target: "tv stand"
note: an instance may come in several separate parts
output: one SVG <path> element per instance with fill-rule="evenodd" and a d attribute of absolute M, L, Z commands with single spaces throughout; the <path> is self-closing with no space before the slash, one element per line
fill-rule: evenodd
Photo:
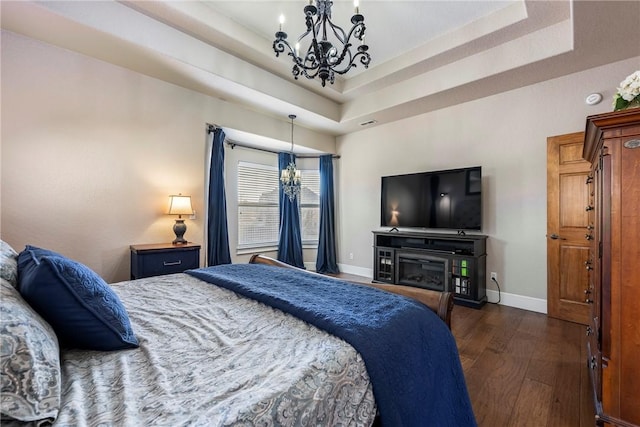
<path fill-rule="evenodd" d="M 419 287 L 454 294 L 454 303 L 480 309 L 487 301 L 486 292 L 486 235 L 454 234 L 400 231 L 395 228 L 388 231 L 374 231 L 374 282 Z"/>

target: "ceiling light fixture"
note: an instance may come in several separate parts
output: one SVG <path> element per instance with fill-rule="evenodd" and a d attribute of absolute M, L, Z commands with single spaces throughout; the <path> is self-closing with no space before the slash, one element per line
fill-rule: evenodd
<path fill-rule="evenodd" d="M 293 202 L 300 192 L 301 186 L 301 171 L 297 169 L 293 157 L 293 127 L 294 129 L 293 121 L 297 116 L 292 114 L 288 116 L 291 120 L 291 142 L 290 161 L 286 168 L 282 170 L 280 179 L 282 183 L 284 192 L 288 197 L 291 203 Z"/>
<path fill-rule="evenodd" d="M 310 0 L 308 5 L 304 7 L 306 30 L 298 39 L 293 49 L 287 41 L 287 34 L 283 31 L 284 15 L 280 15 L 280 26 L 272 45 L 277 57 L 287 49 L 294 62 L 292 73 L 296 80 L 300 74 L 311 80 L 318 76 L 322 81 L 322 87 L 326 85 L 327 79 L 332 85 L 335 80 L 335 74 L 344 74 L 357 65 L 356 59 L 367 69 L 371 60 L 365 40 L 365 27 L 363 15 L 359 13 L 359 0 L 354 0 L 355 13 L 351 18 L 352 27 L 347 35 L 343 29 L 332 22 L 331 9 L 334 1 L 324 0 L 315 0 L 316 5 Z M 307 35 L 311 35 L 310 44 L 301 51 L 300 42 L 304 40 Z M 355 40 L 361 41 L 354 54 L 351 49 Z M 333 34 L 334 43 L 328 39 Z"/>

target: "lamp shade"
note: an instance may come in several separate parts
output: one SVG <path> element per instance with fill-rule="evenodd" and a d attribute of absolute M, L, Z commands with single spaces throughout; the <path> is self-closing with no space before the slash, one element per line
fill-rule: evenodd
<path fill-rule="evenodd" d="M 169 208 L 168 215 L 192 215 L 193 211 L 191 203 L 191 196 L 177 195 L 169 195 Z"/>

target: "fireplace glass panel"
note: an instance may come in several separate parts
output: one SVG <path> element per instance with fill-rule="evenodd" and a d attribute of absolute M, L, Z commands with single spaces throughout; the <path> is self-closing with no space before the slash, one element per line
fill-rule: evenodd
<path fill-rule="evenodd" d="M 424 288 L 439 291 L 446 291 L 448 286 L 447 279 L 447 268 L 448 260 L 442 258 L 405 255 L 398 256 L 399 278 L 398 284 Z"/>

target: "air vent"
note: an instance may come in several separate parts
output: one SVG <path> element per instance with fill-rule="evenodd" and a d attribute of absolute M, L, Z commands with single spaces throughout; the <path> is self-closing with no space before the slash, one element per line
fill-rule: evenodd
<path fill-rule="evenodd" d="M 360 126 L 366 126 L 371 125 L 377 123 L 377 121 L 375 120 L 370 120 L 368 121 L 367 121 L 360 123 Z"/>

